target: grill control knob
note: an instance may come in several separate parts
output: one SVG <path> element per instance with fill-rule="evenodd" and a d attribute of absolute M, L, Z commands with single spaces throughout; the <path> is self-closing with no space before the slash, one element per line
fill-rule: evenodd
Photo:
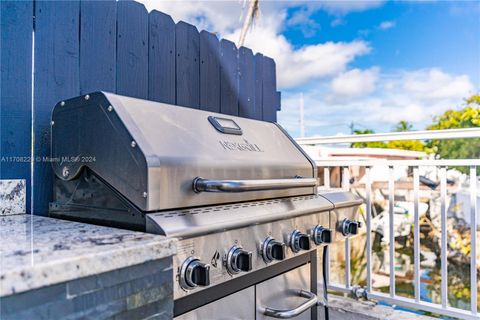
<path fill-rule="evenodd" d="M 206 286 L 210 285 L 210 265 L 201 262 L 198 258 L 194 257 L 189 257 L 183 262 L 180 272 L 180 284 L 182 288 L 187 289 L 192 289 L 198 286 Z"/>
<path fill-rule="evenodd" d="M 318 225 L 313 228 L 312 233 L 312 238 L 315 244 L 318 245 L 323 244 L 327 244 L 331 243 L 332 239 L 332 232 L 330 229 L 322 227 L 321 225 Z"/>
<path fill-rule="evenodd" d="M 237 246 L 233 246 L 229 251 L 227 255 L 227 259 L 226 264 L 227 270 L 232 274 L 238 273 L 242 271 L 247 272 L 252 270 L 252 264 L 253 258 L 252 260 L 253 253 L 245 250 L 241 247 Z"/>
<path fill-rule="evenodd" d="M 358 230 L 361 226 L 361 222 L 359 221 L 355 221 L 347 219 L 344 219 L 339 225 L 339 231 L 345 236 L 354 235 L 358 234 Z"/>
<path fill-rule="evenodd" d="M 289 245 L 293 252 L 298 252 L 301 250 L 310 250 L 310 239 L 308 235 L 300 232 L 299 230 L 294 230 L 291 234 L 289 240 Z"/>
<path fill-rule="evenodd" d="M 277 241 L 271 237 L 268 237 L 263 243 L 261 252 L 263 257 L 266 262 L 270 262 L 274 260 L 284 260 L 286 256 L 286 245 L 282 242 Z"/>

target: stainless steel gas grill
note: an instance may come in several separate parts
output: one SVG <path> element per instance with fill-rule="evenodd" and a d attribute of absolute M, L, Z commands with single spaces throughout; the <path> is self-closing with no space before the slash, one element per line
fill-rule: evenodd
<path fill-rule="evenodd" d="M 173 260 L 174 312 L 177 319 L 232 318 L 240 319 L 287 318 L 317 318 L 317 306 L 322 299 L 317 297 L 317 250 L 335 239 L 357 232 L 356 209 L 361 201 L 349 193 L 316 194 L 316 166 L 278 124 L 230 116 L 99 92 L 60 102 L 55 106 L 52 117 L 52 162 L 55 175 L 54 199 L 50 207 L 50 216 L 161 234 L 179 239 L 178 253 Z"/>

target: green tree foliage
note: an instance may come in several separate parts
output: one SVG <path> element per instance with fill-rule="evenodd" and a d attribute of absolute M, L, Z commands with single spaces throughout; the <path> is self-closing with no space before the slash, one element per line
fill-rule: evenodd
<path fill-rule="evenodd" d="M 351 144 L 351 147 L 356 148 L 387 148 L 387 144 L 384 142 L 378 141 L 380 142 L 356 142 Z M 353 130 L 353 133 L 361 135 L 362 134 L 372 134 L 376 131 L 369 129 L 360 130 L 356 129 L 358 130 Z"/>
<path fill-rule="evenodd" d="M 419 141 L 398 140 L 400 141 L 378 142 L 362 142 L 352 143 L 350 147 L 359 148 L 381 148 L 396 149 L 416 151 L 427 151 L 424 142 Z M 413 126 L 409 122 L 402 120 L 394 128 L 394 132 L 401 132 L 413 130 Z M 375 133 L 372 129 L 366 129 L 364 130 L 354 130 L 354 134 L 368 134 Z"/>
<path fill-rule="evenodd" d="M 434 118 L 434 123 L 426 128 L 429 130 L 439 130 L 446 129 L 467 128 L 480 127 L 480 95 L 473 95 L 465 100 L 465 108 L 458 110 L 448 110 L 440 116 Z M 447 159 L 480 159 L 480 138 L 475 139 L 464 139 L 436 140 L 428 141 L 427 144 L 435 153 L 438 158 Z M 463 168 L 464 173 L 468 168 Z"/>
<path fill-rule="evenodd" d="M 408 122 L 409 121 L 402 120 L 394 127 L 394 131 L 399 132 L 411 131 L 413 129 L 413 125 Z"/>
<path fill-rule="evenodd" d="M 426 146 L 422 141 L 414 140 L 400 140 L 398 141 L 389 141 L 387 144 L 387 148 L 393 149 L 397 149 L 414 151 L 427 152 Z M 414 127 L 408 121 L 402 120 L 394 127 L 394 132 L 402 132 L 411 131 Z"/>

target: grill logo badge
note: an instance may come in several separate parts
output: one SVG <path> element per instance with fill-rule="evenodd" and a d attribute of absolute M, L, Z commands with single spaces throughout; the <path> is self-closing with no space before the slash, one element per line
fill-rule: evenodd
<path fill-rule="evenodd" d="M 220 253 L 216 250 L 211 260 L 211 265 L 215 268 L 217 268 L 217 262 L 220 258 Z"/>
<path fill-rule="evenodd" d="M 239 151 L 260 152 L 264 152 L 257 144 L 253 144 L 248 142 L 245 138 L 243 143 L 235 142 L 223 141 L 219 140 L 220 145 L 226 150 L 228 150 L 235 151 L 235 150 Z"/>

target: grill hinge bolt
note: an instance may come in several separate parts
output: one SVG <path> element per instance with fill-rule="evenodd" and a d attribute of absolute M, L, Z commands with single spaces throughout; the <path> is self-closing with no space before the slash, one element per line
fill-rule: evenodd
<path fill-rule="evenodd" d="M 85 97 L 85 100 L 89 100 L 90 98 L 90 96 L 89 95 L 85 95 L 84 99 Z"/>
<path fill-rule="evenodd" d="M 65 106 L 65 101 L 61 101 L 60 104 L 60 106 L 63 106 L 61 107 Z"/>
<path fill-rule="evenodd" d="M 111 112 L 113 111 L 113 108 L 110 104 L 107 109 L 110 113 Z"/>
<path fill-rule="evenodd" d="M 53 126 L 54 125 L 54 121 L 52 120 L 51 122 L 51 126 Z"/>
<path fill-rule="evenodd" d="M 131 142 L 131 147 L 134 148 L 136 147 L 136 142 L 134 141 Z"/>
<path fill-rule="evenodd" d="M 146 198 L 147 198 L 148 194 L 147 192 L 143 192 L 143 197 Z"/>

